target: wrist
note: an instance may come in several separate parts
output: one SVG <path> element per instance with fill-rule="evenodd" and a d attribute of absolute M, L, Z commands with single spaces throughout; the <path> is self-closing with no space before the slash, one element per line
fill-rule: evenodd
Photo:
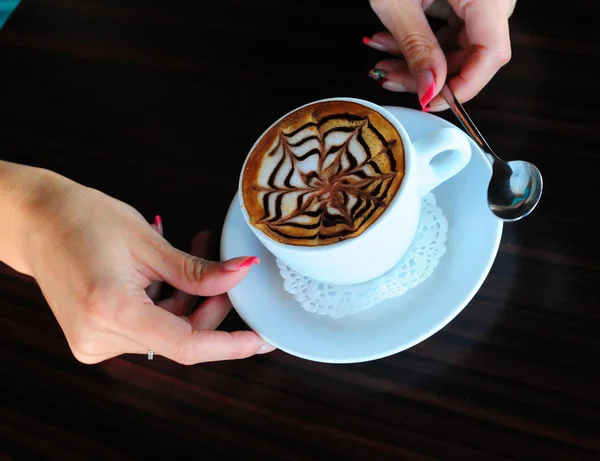
<path fill-rule="evenodd" d="M 44 231 L 44 215 L 41 211 L 44 203 L 51 199 L 62 177 L 48 170 L 6 162 L 0 160 L 0 219 L 2 223 L 0 227 L 0 260 L 19 272 L 32 276 L 31 259 L 27 251 L 31 246 L 31 236 Z"/>

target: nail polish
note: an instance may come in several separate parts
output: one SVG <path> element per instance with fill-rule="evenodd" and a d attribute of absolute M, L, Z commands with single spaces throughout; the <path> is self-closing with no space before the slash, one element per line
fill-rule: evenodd
<path fill-rule="evenodd" d="M 377 41 L 367 37 L 364 37 L 362 40 L 365 45 L 379 51 L 387 51 L 387 47 L 383 44 Z"/>
<path fill-rule="evenodd" d="M 369 72 L 368 76 L 372 79 L 377 80 L 386 79 L 386 78 L 388 74 L 386 71 L 380 69 L 374 68 L 369 71 Z"/>
<path fill-rule="evenodd" d="M 430 70 L 426 70 L 417 73 L 416 80 L 420 104 L 424 107 L 432 100 L 435 95 L 435 80 L 433 72 Z"/>
<path fill-rule="evenodd" d="M 223 270 L 230 272 L 235 272 L 242 269 L 247 268 L 251 266 L 260 262 L 260 259 L 257 257 L 247 257 L 245 258 L 237 258 L 224 262 L 222 266 Z"/>
<path fill-rule="evenodd" d="M 155 218 L 155 225 L 158 232 L 162 235 L 163 231 L 163 226 L 161 217 L 158 215 L 156 215 Z"/>

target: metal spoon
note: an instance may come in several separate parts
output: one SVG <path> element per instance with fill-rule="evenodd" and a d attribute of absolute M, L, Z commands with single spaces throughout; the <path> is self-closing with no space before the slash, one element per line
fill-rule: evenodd
<path fill-rule="evenodd" d="M 496 155 L 480 133 L 462 106 L 446 84 L 442 89 L 441 94 L 468 133 L 485 154 L 492 167 L 492 176 L 488 188 L 488 207 L 501 221 L 512 222 L 522 219 L 531 213 L 538 203 L 542 195 L 543 183 L 541 174 L 537 167 L 531 163 L 519 160 L 505 162 Z"/>

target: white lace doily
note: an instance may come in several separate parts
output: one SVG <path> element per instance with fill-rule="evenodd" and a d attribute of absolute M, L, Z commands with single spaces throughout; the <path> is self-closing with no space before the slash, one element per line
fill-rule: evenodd
<path fill-rule="evenodd" d="M 350 285 L 336 285 L 319 282 L 301 275 L 277 259 L 277 264 L 284 281 L 284 289 L 294 296 L 303 308 L 309 312 L 338 318 L 362 312 L 386 299 L 403 295 L 408 290 L 415 287 L 430 276 L 446 250 L 445 244 L 448 230 L 448 223 L 440 207 L 437 206 L 434 195 L 430 193 L 422 199 L 422 207 L 420 220 L 414 240 L 406 253 L 394 268 L 376 279 L 362 283 Z"/>

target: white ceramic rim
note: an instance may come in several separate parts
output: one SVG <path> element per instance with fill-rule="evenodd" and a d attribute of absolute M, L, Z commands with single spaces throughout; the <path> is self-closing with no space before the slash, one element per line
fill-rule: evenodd
<path fill-rule="evenodd" d="M 266 134 L 277 124 L 282 120 L 305 107 L 320 103 L 335 101 L 350 102 L 358 104 L 380 113 L 399 132 L 404 149 L 404 177 L 400 186 L 390 203 L 386 211 L 388 213 L 395 207 L 410 184 L 416 180 L 413 172 L 416 162 L 414 148 L 408 134 L 398 119 L 386 109 L 374 103 L 362 99 L 345 97 L 334 97 L 310 102 L 294 109 L 282 116 L 270 125 L 258 138 L 249 150 L 242 167 L 238 182 L 238 199 L 244 220 L 253 232 L 259 233 L 263 237 L 268 240 L 270 244 L 277 248 L 284 248 L 289 252 L 316 254 L 330 250 L 333 246 L 337 248 L 352 245 L 354 239 L 347 239 L 324 246 L 305 246 L 284 244 L 273 239 L 259 229 L 252 226 L 249 222 L 249 215 L 246 210 L 241 191 L 243 176 L 250 154 Z M 384 223 L 383 213 L 379 218 L 360 234 L 360 237 L 366 236 Z"/>

